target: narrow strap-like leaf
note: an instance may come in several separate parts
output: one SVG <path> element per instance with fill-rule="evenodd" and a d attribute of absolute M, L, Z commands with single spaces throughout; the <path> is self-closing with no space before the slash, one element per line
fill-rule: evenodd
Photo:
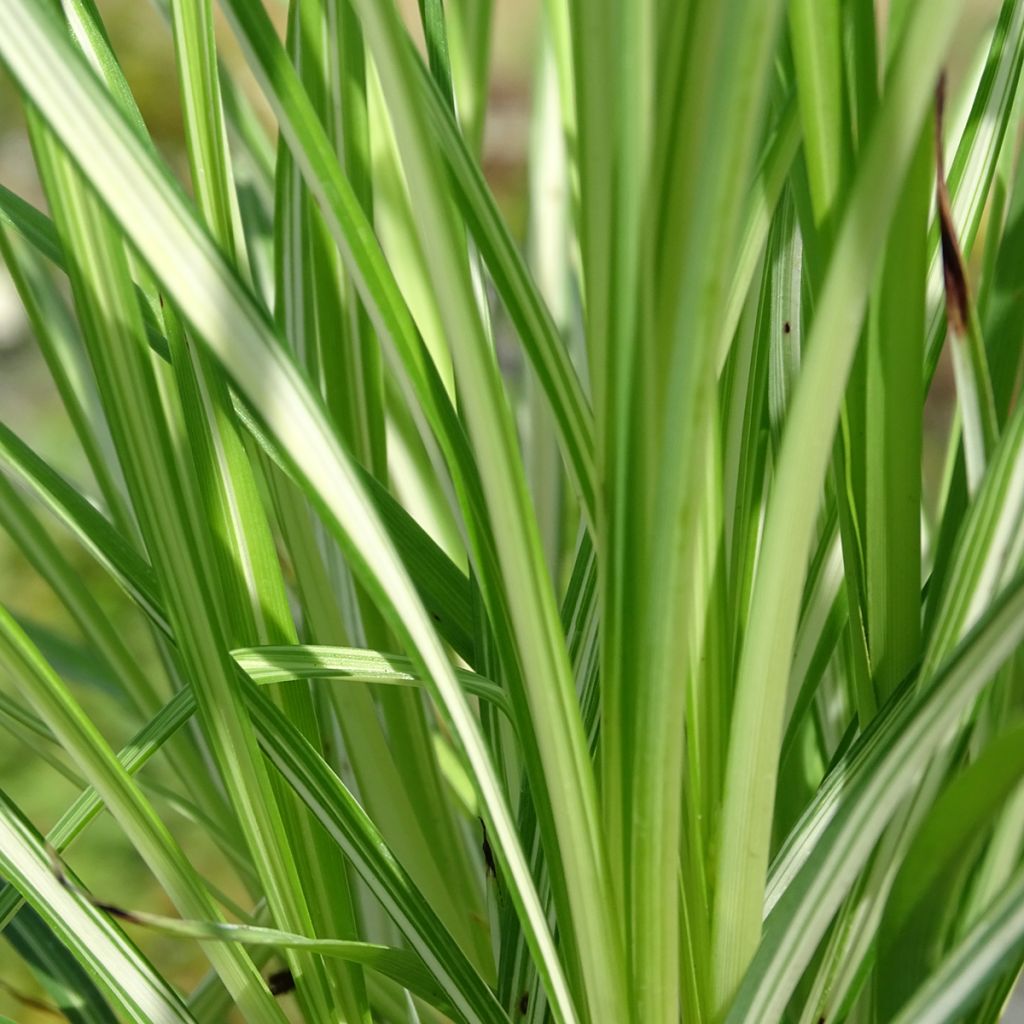
<path fill-rule="evenodd" d="M 191 1024 L 193 1019 L 176 994 L 107 917 L 63 887 L 55 876 L 42 842 L 4 793 L 0 793 L 0 872 L 24 894 L 42 919 L 101 987 L 113 1004 L 134 1024 Z"/>
<path fill-rule="evenodd" d="M 1024 639 L 1024 574 L 1018 574 L 945 663 L 939 675 L 924 690 L 905 687 L 898 691 L 864 738 L 843 761 L 843 785 L 835 792 L 829 814 L 812 834 L 806 836 L 802 864 L 769 914 L 761 943 L 728 1014 L 728 1024 L 761 1022 L 781 1014 L 837 909 L 872 852 L 876 842 L 933 757 L 940 751 L 954 727 L 1001 665 Z"/>

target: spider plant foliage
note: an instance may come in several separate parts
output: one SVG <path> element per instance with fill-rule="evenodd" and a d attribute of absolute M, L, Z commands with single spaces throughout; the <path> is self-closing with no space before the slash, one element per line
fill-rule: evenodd
<path fill-rule="evenodd" d="M 0 930 L 72 1021 L 406 1024 L 726 1024 L 998 1021 L 1024 963 L 1024 404 L 1016 400 L 1024 352 L 1024 166 L 1019 157 L 1024 0 L 992 4 L 988 23 L 971 0 L 545 0 L 538 17 L 522 238 L 507 223 L 482 170 L 493 1 L 219 0 L 187 0 L 159 0 L 178 73 L 187 172 L 181 182 L 153 143 L 94 0 L 1 0 L 0 59 L 17 87 L 45 205 L 0 187 L 0 249 L 79 446 L 73 483 L 35 442 L 0 423 L 0 526 L 78 625 L 76 648 L 0 608 L 0 724 L 80 793 L 45 836 L 0 784 Z M 117 878 L 77 878 L 73 842 L 106 810 L 174 912 L 119 904 Z M 137 731 L 120 750 L 82 692 L 99 678 Z M 944 350 L 956 393 L 949 427 L 925 429 L 925 401 Z M 179 942 L 208 975 L 189 991 L 154 951 Z M 89 560 L 121 588 L 120 606 L 101 605 L 79 574 Z M 198 871 L 190 846 L 201 833 L 217 869 Z"/>

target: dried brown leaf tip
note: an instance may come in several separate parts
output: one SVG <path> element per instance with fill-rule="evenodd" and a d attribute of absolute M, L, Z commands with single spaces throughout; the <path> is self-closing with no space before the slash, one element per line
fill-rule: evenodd
<path fill-rule="evenodd" d="M 946 79 L 944 72 L 939 81 L 936 92 L 935 156 L 936 160 L 936 198 L 939 221 L 948 325 L 957 337 L 965 337 L 969 322 L 970 299 L 965 264 L 953 222 L 949 194 L 945 175 L 943 145 L 943 121 Z"/>

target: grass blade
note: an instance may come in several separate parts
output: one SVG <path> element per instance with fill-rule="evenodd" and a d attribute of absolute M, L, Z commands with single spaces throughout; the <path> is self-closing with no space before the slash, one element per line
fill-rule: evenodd
<path fill-rule="evenodd" d="M 953 726 L 1024 637 L 1024 575 L 1017 575 L 943 666 L 941 673 L 924 690 L 903 689 L 892 701 L 847 763 L 856 769 L 856 781 L 844 789 L 828 823 L 810 848 L 811 852 L 770 913 L 758 951 L 725 1018 L 729 1024 L 759 1021 L 781 1014 L 841 900 L 858 875 L 891 817 L 896 814 L 918 777 L 945 742 Z M 843 782 L 852 782 L 847 772 Z"/>
<path fill-rule="evenodd" d="M 0 609 L 0 662 L 7 674 L 15 679 L 40 715 L 95 788 L 182 913 L 202 919 L 216 919 L 217 913 L 200 879 L 177 844 L 60 679 L 51 670 L 6 611 Z M 284 1019 L 249 959 L 233 948 L 212 949 L 208 955 L 249 1020 L 277 1024 Z"/>
<path fill-rule="evenodd" d="M 1019 872 L 968 935 L 962 940 L 894 1018 L 895 1024 L 938 1024 L 958 1019 L 978 1003 L 986 991 L 988 984 L 1010 965 L 1016 965 L 1024 948 L 1024 874 Z"/>
<path fill-rule="evenodd" d="M 55 1004 L 71 1024 L 116 1024 L 117 1018 L 85 970 L 74 957 L 61 943 L 41 918 L 30 908 L 23 908 L 4 930 L 4 937 L 31 968 L 33 973 Z"/>
<path fill-rule="evenodd" d="M 739 980 L 758 942 L 770 836 L 770 820 L 785 688 L 804 573 L 793 572 L 794 558 L 805 567 L 813 523 L 814 499 L 822 483 L 848 371 L 857 344 L 867 291 L 915 144 L 907 140 L 908 123 L 923 125 L 931 95 L 929 82 L 937 76 L 960 15 L 957 4 L 930 5 L 927 19 L 919 12 L 909 23 L 891 70 L 889 91 L 876 116 L 837 239 L 830 273 L 826 276 L 810 332 L 804 368 L 793 399 L 766 518 L 760 568 L 752 599 L 754 607 L 740 662 L 723 812 L 714 936 L 719 996 L 725 1004 Z"/>
<path fill-rule="evenodd" d="M 55 877 L 42 842 L 5 794 L 0 793 L 0 869 L 26 896 L 40 917 L 66 946 L 127 1020 L 142 1024 L 193 1024 L 193 1019 L 170 986 L 159 977 L 118 929 L 85 901 L 68 892 Z"/>
<path fill-rule="evenodd" d="M 33 46 L 6 47 L 0 40 L 0 53 L 95 182 L 135 244 L 198 333 L 226 363 L 237 387 L 259 406 L 264 427 L 277 437 L 300 481 L 318 480 L 308 494 L 341 541 L 357 575 L 387 615 L 391 627 L 416 655 L 472 766 L 496 844 L 515 882 L 514 891 L 539 945 L 547 950 L 541 959 L 553 987 L 565 991 L 540 906 L 474 716 L 465 701 L 433 627 L 350 462 L 329 429 L 321 409 L 271 329 L 265 315 L 188 212 L 178 189 L 171 184 L 72 53 L 46 14 L 19 0 L 0 11 L 0 39 L 33 40 Z M 263 402 L 269 373 L 275 378 L 276 402 Z M 69 88 L 77 98 L 74 113 L 63 102 Z M 52 73 L 56 66 L 70 79 L 62 84 Z M 573 1017 L 565 994 L 559 1002 Z"/>

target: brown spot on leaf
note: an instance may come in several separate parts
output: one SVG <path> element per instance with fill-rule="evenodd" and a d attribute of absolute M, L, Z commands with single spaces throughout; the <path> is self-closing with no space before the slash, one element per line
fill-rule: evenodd
<path fill-rule="evenodd" d="M 268 987 L 272 995 L 277 996 L 292 992 L 295 988 L 295 982 L 291 971 L 287 969 L 282 969 L 271 974 L 267 980 Z"/>
<path fill-rule="evenodd" d="M 47 843 L 46 850 L 50 863 L 51 871 L 56 879 L 64 888 L 71 889 L 72 887 L 64 871 L 63 866 L 58 853 L 54 847 Z"/>
<path fill-rule="evenodd" d="M 965 337 L 969 321 L 970 300 L 964 259 L 955 231 L 944 167 L 943 140 L 943 118 L 945 99 L 945 73 L 942 73 L 936 91 L 936 117 L 935 140 L 936 175 L 936 198 L 939 221 L 946 301 L 947 320 L 950 328 L 957 337 Z"/>
<path fill-rule="evenodd" d="M 783 325 L 783 333 L 787 334 L 791 333 L 791 323 L 787 320 Z"/>
<path fill-rule="evenodd" d="M 497 878 L 496 864 L 491 846 L 489 842 L 487 828 L 483 818 L 481 816 L 479 819 L 482 830 L 482 850 L 484 858 L 487 876 Z"/>
<path fill-rule="evenodd" d="M 529 1006 L 529 994 L 527 991 L 523 991 L 518 1000 L 517 1005 L 518 1012 L 521 1016 L 525 1016 L 527 1014 Z"/>
<path fill-rule="evenodd" d="M 114 904 L 94 899 L 91 899 L 92 905 L 97 909 L 113 917 L 135 924 L 145 924 L 137 916 L 130 911 Z"/>

